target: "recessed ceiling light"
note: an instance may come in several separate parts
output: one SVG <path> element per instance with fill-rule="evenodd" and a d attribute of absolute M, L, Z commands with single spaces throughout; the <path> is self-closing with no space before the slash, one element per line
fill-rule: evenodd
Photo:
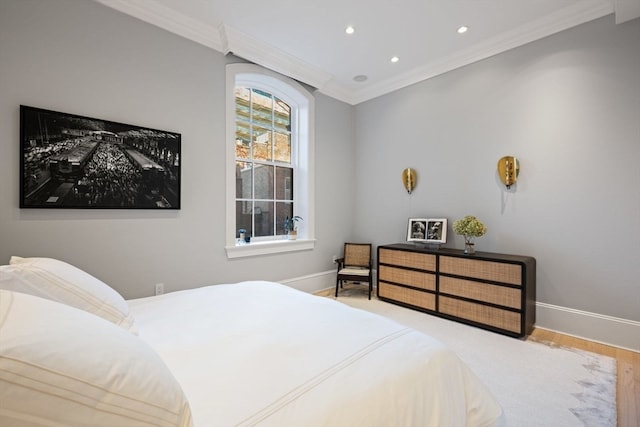
<path fill-rule="evenodd" d="M 353 34 L 355 32 L 355 28 L 352 26 L 347 26 L 345 30 L 346 34 Z"/>
<path fill-rule="evenodd" d="M 397 63 L 399 60 L 400 59 L 396 56 L 395 56 L 391 58 L 391 62 L 393 63 Z"/>
<path fill-rule="evenodd" d="M 468 31 L 468 27 L 466 26 L 462 26 L 458 28 L 457 31 L 460 34 L 462 34 Z"/>
<path fill-rule="evenodd" d="M 357 82 L 363 82 L 367 80 L 369 78 L 365 75 L 357 75 L 353 77 L 353 80 Z"/>

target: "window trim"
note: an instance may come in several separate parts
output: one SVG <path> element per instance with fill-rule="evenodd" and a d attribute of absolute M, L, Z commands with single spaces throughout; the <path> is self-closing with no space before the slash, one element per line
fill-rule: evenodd
<path fill-rule="evenodd" d="M 225 141 L 226 163 L 226 219 L 225 248 L 228 258 L 234 258 L 313 249 L 315 245 L 315 235 L 314 202 L 315 198 L 314 137 L 315 100 L 311 93 L 301 85 L 293 80 L 253 64 L 239 63 L 226 65 L 226 134 Z M 295 157 L 295 166 L 294 201 L 296 208 L 295 214 L 304 218 L 304 224 L 297 240 L 273 240 L 254 242 L 244 245 L 236 245 L 235 206 L 236 185 L 235 177 L 235 85 L 242 85 L 267 91 L 288 103 L 297 113 L 291 117 L 296 123 L 297 134 L 296 149 L 292 153 Z"/>

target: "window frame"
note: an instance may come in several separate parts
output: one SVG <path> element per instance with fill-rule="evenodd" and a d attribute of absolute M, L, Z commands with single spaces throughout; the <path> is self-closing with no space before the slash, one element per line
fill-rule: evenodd
<path fill-rule="evenodd" d="M 314 224 L 314 134 L 315 100 L 311 93 L 300 84 L 291 79 L 253 64 L 240 63 L 226 65 L 226 136 L 225 140 L 226 164 L 226 223 L 225 248 L 228 258 L 234 258 L 313 249 L 315 245 Z M 236 196 L 235 167 L 236 163 L 235 142 L 235 86 L 244 86 L 265 91 L 281 99 L 291 107 L 292 113 L 291 119 L 292 163 L 294 167 L 294 214 L 304 218 L 297 240 L 285 240 L 287 237 L 258 241 L 236 246 Z"/>

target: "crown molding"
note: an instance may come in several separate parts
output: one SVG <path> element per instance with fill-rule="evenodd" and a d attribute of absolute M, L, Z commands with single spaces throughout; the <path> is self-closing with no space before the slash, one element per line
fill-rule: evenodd
<path fill-rule="evenodd" d="M 318 91 L 325 95 L 335 99 L 346 103 L 351 105 L 355 105 L 360 102 L 356 96 L 356 91 L 349 89 L 338 83 L 332 80 L 330 80 Z"/>
<path fill-rule="evenodd" d="M 217 28 L 212 27 L 157 3 L 144 0 L 93 0 L 99 3 L 116 10 L 208 47 L 224 54 L 230 53 L 320 89 L 334 76 L 329 73 L 303 61 L 273 46 L 251 37 L 223 23 Z"/>
<path fill-rule="evenodd" d="M 618 24 L 635 19 L 640 17 L 640 0 L 614 0 L 615 4 L 616 24 Z"/>
<path fill-rule="evenodd" d="M 226 55 L 230 53 L 312 86 L 318 89 L 322 89 L 333 76 L 325 71 L 303 61 L 298 58 L 250 36 L 227 25 L 223 24 L 220 27 L 221 38 L 224 42 L 223 51 Z"/>
<path fill-rule="evenodd" d="M 188 39 L 220 52 L 223 52 L 223 43 L 217 29 L 196 20 L 157 3 L 146 0 L 93 0 L 108 7 Z"/>
<path fill-rule="evenodd" d="M 145 0 L 93 0 L 106 6 L 154 25 L 225 54 L 230 53 L 317 88 L 321 93 L 352 105 L 358 104 L 430 78 L 495 55 L 592 20 L 614 13 L 614 4 L 634 4 L 640 0 L 585 0 L 538 20 L 453 54 L 440 60 L 357 90 L 351 90 L 336 82 L 331 74 L 275 47 L 254 38 L 222 23 L 218 28 L 214 28 L 159 4 Z"/>
<path fill-rule="evenodd" d="M 375 98 L 402 88 L 487 58 L 559 32 L 613 13 L 613 5 L 610 1 L 590 0 L 561 10 L 542 19 L 534 21 L 481 43 L 477 44 L 437 61 L 359 90 L 352 97 L 352 104 L 357 104 Z"/>

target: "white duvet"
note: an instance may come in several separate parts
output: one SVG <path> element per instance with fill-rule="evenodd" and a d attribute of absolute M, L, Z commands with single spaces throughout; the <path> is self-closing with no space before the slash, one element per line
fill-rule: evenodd
<path fill-rule="evenodd" d="M 128 301 L 141 338 L 157 351 L 180 383 L 190 403 L 195 427 L 253 426 L 296 427 L 325 426 L 329 427 L 374 426 L 392 427 L 411 426 L 437 427 L 476 426 L 499 426 L 504 424 L 502 409 L 487 389 L 455 354 L 435 339 L 379 316 L 349 307 L 333 300 L 307 294 L 277 283 L 265 282 L 244 282 L 235 284 L 218 285 Z"/>

